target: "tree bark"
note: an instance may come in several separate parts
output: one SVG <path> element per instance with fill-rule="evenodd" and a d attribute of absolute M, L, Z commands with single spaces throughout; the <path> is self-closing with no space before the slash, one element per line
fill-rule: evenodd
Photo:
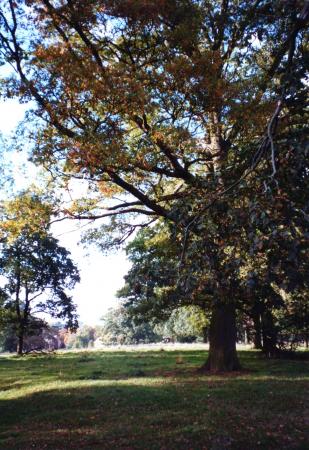
<path fill-rule="evenodd" d="M 18 310 L 19 330 L 18 335 L 17 354 L 19 355 L 23 355 L 24 339 L 25 332 L 27 329 L 29 313 L 29 307 L 30 303 L 29 298 L 28 284 L 26 280 L 25 285 L 25 297 L 24 308 L 23 312 L 20 311 L 19 300 L 19 293 L 18 296 Z"/>
<path fill-rule="evenodd" d="M 236 350 L 236 327 L 235 306 L 224 302 L 220 302 L 213 307 L 210 323 L 209 332 L 209 354 L 208 359 L 202 369 L 216 373 L 221 372 L 228 372 L 241 369 Z M 209 148 L 212 155 L 214 173 L 218 180 L 219 185 L 224 186 L 224 182 L 221 171 L 225 157 L 225 153 L 221 131 L 219 112 L 214 110 L 210 117 L 209 127 L 208 131 L 210 140 Z"/>
<path fill-rule="evenodd" d="M 24 354 L 23 353 L 24 340 L 24 336 L 23 333 L 20 333 L 18 336 L 17 350 L 17 354 L 20 355 Z"/>
<path fill-rule="evenodd" d="M 208 343 L 208 336 L 209 332 L 208 327 L 207 325 L 206 327 L 204 327 L 202 331 L 203 335 L 203 343 Z"/>
<path fill-rule="evenodd" d="M 254 348 L 257 349 L 262 349 L 261 327 L 261 318 L 259 313 L 254 313 L 253 317 L 254 329 Z"/>
<path fill-rule="evenodd" d="M 17 340 L 17 353 L 18 355 L 22 355 L 23 351 L 24 335 L 23 325 L 22 324 L 23 320 L 20 306 L 20 302 L 21 280 L 20 260 L 20 256 L 18 253 L 17 258 L 16 283 L 16 292 L 15 307 L 18 323 L 19 331 L 18 329 Z"/>
<path fill-rule="evenodd" d="M 213 309 L 210 323 L 209 336 L 209 343 L 210 343 L 208 360 L 202 368 L 206 370 L 214 373 L 235 371 L 241 369 L 236 350 L 236 327 L 235 308 L 233 305 L 223 304 L 218 304 Z"/>
<path fill-rule="evenodd" d="M 277 334 L 272 313 L 266 310 L 262 316 L 262 327 L 263 345 L 262 349 L 264 353 L 267 357 L 272 357 L 277 356 L 278 352 L 277 343 Z"/>

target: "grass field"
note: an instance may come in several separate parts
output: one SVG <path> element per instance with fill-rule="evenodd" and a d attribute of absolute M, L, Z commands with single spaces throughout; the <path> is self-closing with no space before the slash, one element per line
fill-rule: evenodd
<path fill-rule="evenodd" d="M 240 352 L 242 363 L 246 370 L 232 376 L 219 376 L 201 375 L 195 370 L 205 361 L 205 352 L 200 350 L 176 350 L 178 351 L 94 352 L 62 353 L 46 356 L 0 357 L 0 450 L 57 449 L 169 449 L 249 450 L 260 449 L 308 449 L 309 411 L 308 393 L 309 363 L 304 361 L 273 360 L 267 361 L 261 358 L 257 352 L 249 351 Z"/>

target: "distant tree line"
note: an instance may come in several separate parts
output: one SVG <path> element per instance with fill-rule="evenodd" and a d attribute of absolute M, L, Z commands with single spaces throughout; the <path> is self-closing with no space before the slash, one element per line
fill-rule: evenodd
<path fill-rule="evenodd" d="M 33 320 L 27 331 L 24 341 L 24 353 L 43 350 L 50 351 L 61 349 L 86 349 L 99 348 L 103 345 L 131 345 L 157 343 L 209 343 L 209 334 L 210 318 L 200 309 L 194 306 L 181 307 L 173 310 L 168 319 L 159 321 L 154 318 L 148 321 L 136 321 L 127 308 L 123 306 L 110 308 L 102 318 L 102 325 L 91 326 L 84 324 L 74 331 L 70 331 L 61 323 L 50 325 L 40 320 Z M 293 303 L 285 313 L 279 309 L 273 313 L 273 329 L 276 334 L 276 344 L 282 349 L 294 350 L 297 346 L 303 345 L 308 349 L 308 314 L 303 309 L 303 305 Z M 256 326 L 253 319 L 245 314 L 238 314 L 237 319 L 237 343 L 250 345 L 254 348 L 263 348 L 263 331 L 258 340 Z M 18 342 L 16 334 L 11 326 L 0 331 L 0 352 L 15 352 Z"/>
<path fill-rule="evenodd" d="M 34 327 L 29 327 L 24 337 L 23 349 L 23 353 L 27 353 L 45 351 L 52 351 L 66 348 L 66 340 L 67 330 L 63 328 L 63 325 L 50 325 L 43 321 L 41 321 Z M 12 327 L 5 327 L 0 332 L 0 352 L 6 352 L 15 353 L 18 345 L 18 340 L 15 331 Z"/>

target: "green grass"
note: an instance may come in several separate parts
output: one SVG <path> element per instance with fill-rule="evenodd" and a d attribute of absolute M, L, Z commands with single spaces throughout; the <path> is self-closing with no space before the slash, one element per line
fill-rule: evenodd
<path fill-rule="evenodd" d="M 0 450 L 57 449 L 127 449 L 194 449 L 223 450 L 308 449 L 308 405 L 308 362 L 280 360 L 266 361 L 256 352 L 245 351 L 240 354 L 245 371 L 232 376 L 220 376 L 200 375 L 196 370 L 205 360 L 205 351 L 106 352 L 59 353 L 52 356 L 0 357 Z"/>

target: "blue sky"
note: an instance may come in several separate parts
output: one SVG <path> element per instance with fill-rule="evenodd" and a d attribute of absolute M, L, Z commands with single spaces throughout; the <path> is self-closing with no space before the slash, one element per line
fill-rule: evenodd
<path fill-rule="evenodd" d="M 123 276 L 128 272 L 129 264 L 125 257 L 124 252 L 119 252 L 108 256 L 104 256 L 96 249 L 92 247 L 85 249 L 78 245 L 80 234 L 77 223 L 71 220 L 56 224 L 53 230 L 55 235 L 63 246 L 70 250 L 73 259 L 80 269 L 81 279 L 81 283 L 72 291 L 74 301 L 78 306 L 78 312 L 80 316 L 80 322 L 92 325 L 99 324 L 101 316 L 111 307 L 117 305 L 118 301 L 115 297 L 115 293 L 123 284 Z M 13 133 L 19 121 L 23 120 L 27 105 L 20 104 L 15 100 L 0 101 L 0 133 L 7 135 Z M 28 183 L 34 182 L 35 170 L 28 166 L 25 171 L 25 155 L 13 155 L 15 176 L 19 185 L 23 187 Z"/>

